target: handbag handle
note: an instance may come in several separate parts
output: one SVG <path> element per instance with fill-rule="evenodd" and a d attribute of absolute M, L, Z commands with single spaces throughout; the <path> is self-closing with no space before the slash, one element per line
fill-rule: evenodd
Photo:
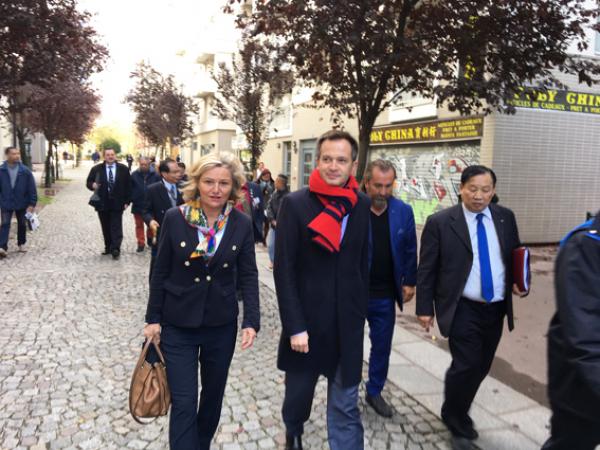
<path fill-rule="evenodd" d="M 136 378 L 137 373 L 141 367 L 146 361 L 146 357 L 149 350 L 151 344 L 153 345 L 159 357 L 161 364 L 166 367 L 166 364 L 162 353 L 158 344 L 154 340 L 154 338 L 150 339 L 146 339 L 143 349 L 137 362 L 135 367 L 133 377 L 132 375 L 132 380 Z M 130 413 L 134 420 L 140 424 L 145 425 L 154 422 L 158 417 L 153 418 L 147 422 L 142 421 L 135 414 L 130 403 Z M 166 401 L 163 397 L 162 402 Z"/>

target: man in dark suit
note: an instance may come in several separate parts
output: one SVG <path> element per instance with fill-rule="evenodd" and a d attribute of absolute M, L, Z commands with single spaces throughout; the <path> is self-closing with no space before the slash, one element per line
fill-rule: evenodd
<path fill-rule="evenodd" d="M 274 276 L 282 326 L 282 331 L 278 354 L 278 369 L 285 371 L 285 393 L 282 414 L 286 429 L 286 449 L 302 449 L 303 425 L 310 415 L 315 386 L 320 375 L 328 377 L 327 421 L 329 446 L 333 450 L 354 450 L 363 448 L 363 429 L 358 408 L 358 386 L 361 380 L 364 326 L 368 301 L 368 249 L 369 199 L 358 191 L 358 185 L 352 174 L 356 167 L 357 143 L 349 133 L 334 130 L 324 134 L 317 140 L 317 167 L 310 176 L 309 187 L 289 194 L 284 198 L 279 211 L 276 239 Z"/>
<path fill-rule="evenodd" d="M 113 259 L 118 259 L 120 255 L 120 249 L 123 237 L 122 220 L 123 212 L 128 206 L 131 201 L 131 185 L 130 174 L 127 166 L 116 162 L 116 153 L 112 148 L 103 149 L 104 162 L 92 168 L 87 178 L 86 185 L 89 190 L 96 191 L 100 198 L 99 204 L 95 207 L 98 214 L 102 229 L 104 240 L 104 250 L 103 255 L 112 254 Z"/>
<path fill-rule="evenodd" d="M 393 190 L 396 177 L 396 170 L 391 162 L 380 158 L 369 163 L 365 172 L 364 181 L 365 191 L 371 200 L 371 211 L 370 215 L 371 229 L 370 240 L 371 257 L 369 299 L 368 312 L 369 334 L 371 345 L 369 360 L 369 378 L 366 384 L 366 402 L 381 416 L 390 418 L 394 411 L 381 395 L 387 377 L 396 315 L 396 302 L 402 310 L 403 303 L 411 300 L 415 292 L 417 264 L 416 230 L 412 208 L 402 201 L 393 197 Z"/>
<path fill-rule="evenodd" d="M 484 166 L 474 165 L 465 169 L 461 177 L 460 191 L 462 203 L 439 212 L 429 217 L 423 230 L 418 271 L 416 313 L 421 324 L 427 330 L 432 326 L 435 314 L 442 335 L 448 337 L 452 361 L 445 378 L 445 399 L 442 408 L 442 418 L 455 438 L 477 439 L 478 434 L 468 413 L 472 402 L 481 383 L 489 371 L 502 333 L 504 317 L 507 318 L 509 330 L 514 328 L 512 294 L 524 295 L 513 284 L 512 252 L 520 243 L 515 217 L 511 210 L 491 203 L 495 195 L 496 177 L 492 170 Z"/>
<path fill-rule="evenodd" d="M 151 260 L 149 273 L 151 277 L 155 259 L 156 257 L 159 228 L 163 221 L 164 216 L 167 210 L 175 206 L 182 204 L 183 200 L 181 194 L 177 188 L 177 183 L 181 180 L 182 173 L 178 166 L 177 162 L 169 158 L 160 162 L 159 167 L 159 172 L 161 180 L 149 186 L 146 193 L 142 216 L 145 223 L 150 228 L 151 232 L 154 237 L 151 252 Z"/>
<path fill-rule="evenodd" d="M 596 217 L 576 228 L 563 239 L 555 268 L 555 283 L 557 310 L 552 319 L 548 333 L 548 393 L 552 409 L 551 436 L 543 446 L 542 450 L 560 450 L 564 449 L 593 450 L 600 444 L 600 210 Z"/>
<path fill-rule="evenodd" d="M 151 232 L 149 227 L 147 227 L 147 236 L 144 235 L 144 221 L 142 215 L 144 211 L 145 200 L 147 189 L 150 185 L 161 180 L 158 174 L 150 171 L 150 160 L 144 156 L 140 156 L 139 161 L 139 168 L 131 173 L 132 189 L 132 199 L 131 212 L 134 216 L 137 245 L 137 252 L 143 252 L 147 241 L 150 246 L 151 240 Z"/>

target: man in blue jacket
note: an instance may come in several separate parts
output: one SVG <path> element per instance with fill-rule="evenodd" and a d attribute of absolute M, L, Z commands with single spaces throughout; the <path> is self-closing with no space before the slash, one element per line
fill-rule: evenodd
<path fill-rule="evenodd" d="M 368 380 L 366 384 L 366 402 L 382 417 L 392 417 L 393 410 L 381 395 L 387 376 L 395 321 L 395 302 L 402 309 L 403 303 L 411 300 L 415 292 L 417 264 L 416 250 L 416 232 L 413 212 L 411 207 L 392 195 L 396 176 L 396 170 L 390 161 L 378 159 L 368 164 L 364 178 L 364 188 L 371 201 L 370 222 L 371 226 L 369 299 L 367 320 L 369 324 L 371 347 L 369 362 Z"/>
<path fill-rule="evenodd" d="M 34 178 L 32 172 L 24 165 L 20 161 L 20 152 L 17 148 L 9 147 L 4 150 L 6 160 L 0 167 L 0 208 L 1 212 L 0 241 L 0 259 L 7 256 L 8 242 L 11 220 L 14 212 L 16 216 L 18 225 L 17 241 L 19 252 L 25 252 L 24 246 L 26 242 L 26 220 L 25 216 L 26 212 L 33 212 L 37 202 L 37 192 Z"/>

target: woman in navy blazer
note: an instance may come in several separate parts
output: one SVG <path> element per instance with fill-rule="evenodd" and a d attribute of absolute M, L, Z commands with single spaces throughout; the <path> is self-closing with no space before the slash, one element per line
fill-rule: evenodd
<path fill-rule="evenodd" d="M 255 257 L 252 223 L 246 215 L 232 207 L 239 194 L 244 181 L 241 163 L 230 154 L 210 154 L 201 158 L 189 172 L 190 179 L 183 191 L 185 204 L 168 210 L 162 224 L 155 265 L 151 280 L 144 332 L 146 338 L 160 341 L 167 365 L 167 375 L 172 397 L 169 436 L 171 449 L 208 450 L 218 425 L 229 367 L 233 356 L 237 332 L 238 303 L 235 290 L 241 291 L 243 300 L 242 349 L 251 347 L 259 328 L 258 274 Z M 202 391 L 198 405 L 198 362 L 200 366 Z"/>

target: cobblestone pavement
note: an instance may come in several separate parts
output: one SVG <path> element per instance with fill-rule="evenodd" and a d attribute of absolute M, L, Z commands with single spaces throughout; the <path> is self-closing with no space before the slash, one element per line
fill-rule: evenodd
<path fill-rule="evenodd" d="M 72 181 L 41 214 L 41 229 L 29 235 L 28 253 L 17 254 L 13 237 L 9 244 L 9 257 L 0 264 L 0 449 L 80 448 L 85 449 L 167 449 L 167 418 L 162 418 L 147 426 L 139 426 L 128 416 L 127 402 L 130 375 L 141 345 L 141 331 L 147 294 L 147 272 L 149 253 L 135 254 L 134 225 L 129 210 L 124 215 L 125 238 L 120 261 L 99 255 L 103 247 L 98 219 L 87 203 L 89 192 L 83 187 L 87 167 L 65 173 Z M 274 295 L 268 287 L 261 286 L 261 303 L 263 328 L 253 349 L 246 351 L 237 350 L 231 367 L 220 425 L 213 447 L 221 449 L 283 448 L 284 436 L 280 415 L 283 390 L 283 375 L 275 368 L 279 322 Z M 363 403 L 364 386 L 361 390 L 361 404 L 367 449 L 449 449 L 448 434 L 439 419 L 398 388 L 388 384 L 385 393 L 397 411 L 392 419 L 382 419 Z M 318 386 L 311 418 L 305 429 L 305 449 L 327 448 L 325 414 L 325 383 L 322 379 Z"/>

